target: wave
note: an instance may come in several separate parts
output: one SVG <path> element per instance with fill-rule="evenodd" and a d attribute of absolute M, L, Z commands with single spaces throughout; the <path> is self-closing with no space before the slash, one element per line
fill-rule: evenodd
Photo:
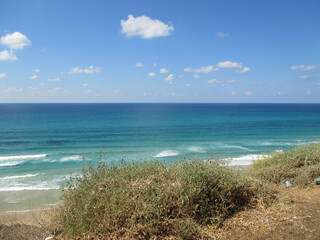
<path fill-rule="evenodd" d="M 179 152 L 178 151 L 170 150 L 166 150 L 161 152 L 160 153 L 152 157 L 158 157 L 156 158 L 165 157 L 175 156 L 179 155 Z"/>
<path fill-rule="evenodd" d="M 191 146 L 193 147 L 189 147 L 188 150 L 192 152 L 199 153 L 206 153 L 206 150 L 204 148 L 195 146 Z"/>
<path fill-rule="evenodd" d="M 8 187 L 0 188 L 0 192 L 23 191 L 42 190 L 42 191 L 45 190 L 56 190 L 61 189 L 57 186 L 50 187 L 38 186 L 11 186 L 13 187 Z"/>
<path fill-rule="evenodd" d="M 0 163 L 0 167 L 13 166 L 19 165 L 21 162 L 9 162 L 5 163 Z"/>
<path fill-rule="evenodd" d="M 31 159 L 43 158 L 47 156 L 46 154 L 39 154 L 35 155 L 28 155 L 14 156 L 10 156 L 0 157 L 0 161 L 16 160 L 20 160 Z"/>
<path fill-rule="evenodd" d="M 72 156 L 70 156 L 61 158 L 59 161 L 61 162 L 76 161 L 82 161 L 83 157 L 82 159 L 82 156 L 76 155 Z"/>
<path fill-rule="evenodd" d="M 25 175 L 11 176 L 4 177 L 0 178 L 0 180 L 16 179 L 21 178 L 27 178 L 36 176 L 39 174 L 27 174 Z"/>
<path fill-rule="evenodd" d="M 248 151 L 252 151 L 252 150 L 246 147 L 235 145 L 225 145 L 225 148 L 234 148 Z"/>
<path fill-rule="evenodd" d="M 256 154 L 252 154 L 243 156 L 239 157 L 233 158 L 222 159 L 229 162 L 225 165 L 232 166 L 247 166 L 252 164 L 254 162 L 252 161 L 260 160 L 264 158 L 271 158 L 271 156 L 270 155 Z"/>

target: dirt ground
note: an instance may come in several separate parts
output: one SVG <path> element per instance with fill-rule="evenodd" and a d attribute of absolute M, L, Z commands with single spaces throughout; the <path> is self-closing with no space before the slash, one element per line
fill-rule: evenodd
<path fill-rule="evenodd" d="M 286 239 L 290 240 L 315 239 L 320 240 L 320 185 L 312 185 L 307 187 L 297 187 L 280 189 L 278 198 L 278 201 L 268 208 L 259 207 L 245 211 L 239 213 L 225 222 L 224 226 L 220 229 L 214 229 L 211 226 L 211 231 L 216 239 L 227 240 L 244 240 L 253 239 L 257 240 L 274 239 L 281 240 Z"/>
<path fill-rule="evenodd" d="M 209 226 L 208 230 L 213 239 L 226 240 L 246 240 L 250 239 L 259 240 L 272 239 L 281 240 L 286 239 L 290 240 L 315 239 L 320 240 L 320 185 L 312 185 L 307 187 L 302 187 L 284 188 L 279 190 L 278 199 L 274 204 L 267 208 L 263 204 L 259 205 L 255 208 L 240 212 L 225 222 L 222 228 L 215 228 L 215 226 Z M 0 215 L 0 240 L 37 239 L 44 239 L 51 234 L 43 228 L 39 220 L 43 219 L 47 213 L 33 211 L 28 212 L 16 213 L 8 213 Z"/>

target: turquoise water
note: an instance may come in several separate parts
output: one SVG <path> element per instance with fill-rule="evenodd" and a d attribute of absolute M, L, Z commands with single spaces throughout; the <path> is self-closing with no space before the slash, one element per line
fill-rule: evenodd
<path fill-rule="evenodd" d="M 196 155 L 202 158 L 208 159 L 213 155 L 221 159 L 231 159 L 229 165 L 250 165 L 252 161 L 267 153 L 282 150 L 287 150 L 294 146 L 316 143 L 320 140 L 320 104 L 0 104 L 0 208 L 15 209 L 21 203 L 30 200 L 26 195 L 34 195 L 35 191 L 52 192 L 60 188 L 66 177 L 72 172 L 76 174 L 81 172 L 83 159 L 98 162 L 102 152 L 108 161 L 118 162 L 123 158 L 131 160 L 158 159 L 171 162 L 184 157 L 192 157 Z"/>

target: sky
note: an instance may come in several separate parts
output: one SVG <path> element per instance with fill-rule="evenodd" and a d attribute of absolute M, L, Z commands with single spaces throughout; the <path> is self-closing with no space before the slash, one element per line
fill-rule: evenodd
<path fill-rule="evenodd" d="M 103 102 L 165 102 L 250 103 L 320 103 L 320 0 L 299 1 L 295 0 L 154 0 L 139 1 L 123 0 L 106 1 L 89 0 L 0 0 L 0 103 Z"/>

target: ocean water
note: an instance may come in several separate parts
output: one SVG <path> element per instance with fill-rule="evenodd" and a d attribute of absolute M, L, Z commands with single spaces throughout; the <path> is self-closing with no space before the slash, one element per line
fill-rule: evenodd
<path fill-rule="evenodd" d="M 159 159 L 170 162 L 176 161 L 181 158 L 197 156 L 206 159 L 212 158 L 229 159 L 229 165 L 250 165 L 253 160 L 261 158 L 265 154 L 275 151 L 287 150 L 293 147 L 320 142 L 320 104 L 0 104 L 0 210 L 16 210 L 55 204 L 59 198 L 60 188 L 70 174 L 80 174 L 83 162 L 91 161 L 95 163 L 101 159 L 101 155 L 109 161 L 117 163 L 122 159 L 137 160 Z"/>

